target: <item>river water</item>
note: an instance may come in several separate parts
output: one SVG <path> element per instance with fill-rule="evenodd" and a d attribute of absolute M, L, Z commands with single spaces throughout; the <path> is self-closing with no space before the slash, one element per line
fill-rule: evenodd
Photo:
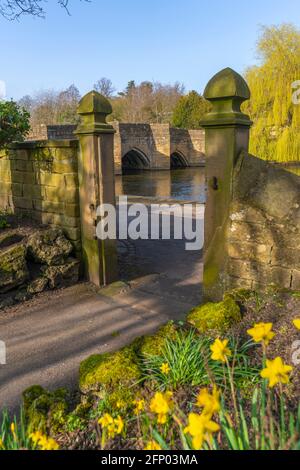
<path fill-rule="evenodd" d="M 131 171 L 121 176 L 116 176 L 116 195 L 144 196 L 148 197 L 167 198 L 190 201 L 190 200 L 203 203 L 205 202 L 205 169 L 202 167 L 195 167 L 193 168 L 187 168 L 171 170 L 141 171 Z"/>

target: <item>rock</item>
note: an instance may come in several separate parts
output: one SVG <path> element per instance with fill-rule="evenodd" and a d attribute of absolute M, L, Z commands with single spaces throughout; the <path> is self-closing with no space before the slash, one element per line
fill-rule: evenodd
<path fill-rule="evenodd" d="M 37 294 L 42 292 L 47 289 L 48 285 L 48 279 L 45 277 L 39 277 L 33 281 L 29 284 L 27 288 L 27 292 L 31 295 Z"/>
<path fill-rule="evenodd" d="M 73 247 L 71 243 L 64 235 L 61 229 L 50 228 L 46 230 L 38 232 L 30 236 L 27 243 L 28 256 L 32 258 L 36 262 L 50 266 L 62 265 L 65 259 L 71 254 Z"/>
<path fill-rule="evenodd" d="M 24 410 L 27 426 L 28 433 L 39 431 L 45 434 L 55 433 L 56 434 L 63 431 L 68 408 L 67 399 L 68 393 L 66 389 L 59 389 L 53 392 L 49 392 L 38 385 L 34 385 L 24 391 L 22 395 Z"/>
<path fill-rule="evenodd" d="M 19 290 L 14 297 L 14 301 L 17 302 L 24 302 L 30 298 L 30 294 L 28 292 L 26 288 Z"/>
<path fill-rule="evenodd" d="M 26 262 L 26 247 L 21 244 L 16 244 L 6 249 L 1 251 L 0 262 L 0 293 L 4 293 L 12 289 L 25 283 L 29 279 L 29 274 Z"/>
<path fill-rule="evenodd" d="M 20 242 L 24 238 L 23 235 L 22 235 L 15 230 L 5 230 L 4 232 L 0 232 L 0 249 L 4 248 L 16 243 Z"/>
<path fill-rule="evenodd" d="M 79 269 L 80 263 L 77 259 L 69 258 L 65 263 L 59 266 L 49 266 L 43 270 L 43 276 L 49 280 L 49 287 L 52 289 L 70 286 L 78 282 L 79 276 Z"/>
<path fill-rule="evenodd" d="M 137 385 L 141 377 L 141 372 L 139 367 L 138 358 L 136 354 L 135 347 L 131 345 L 113 353 L 107 353 L 90 356 L 80 364 L 79 379 L 79 386 L 82 393 L 95 395 L 103 399 L 107 399 L 110 404 L 113 408 L 126 408 L 131 405 L 135 397 Z"/>
<path fill-rule="evenodd" d="M 0 310 L 6 308 L 11 307 L 15 302 L 13 296 L 9 296 L 2 299 L 0 301 Z"/>
<path fill-rule="evenodd" d="M 218 303 L 212 303 L 212 302 L 201 305 L 191 310 L 187 317 L 187 322 L 194 326 L 200 333 L 214 332 L 220 334 L 225 332 L 233 325 L 241 321 L 241 313 L 239 305 L 229 296 L 225 296 L 223 301 Z"/>

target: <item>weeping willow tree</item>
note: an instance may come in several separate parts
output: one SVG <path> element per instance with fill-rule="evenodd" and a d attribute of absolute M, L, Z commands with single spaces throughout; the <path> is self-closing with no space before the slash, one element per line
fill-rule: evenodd
<path fill-rule="evenodd" d="M 300 30 L 289 24 L 284 24 L 280 26 L 264 27 L 257 46 L 260 61 L 260 65 L 249 68 L 246 72 L 246 78 L 251 90 L 251 100 L 244 106 L 254 122 L 251 135 L 250 146 L 250 152 L 264 159 L 283 162 L 300 161 L 300 104 L 294 104 L 292 99 L 293 93 L 292 84 L 300 79 Z"/>

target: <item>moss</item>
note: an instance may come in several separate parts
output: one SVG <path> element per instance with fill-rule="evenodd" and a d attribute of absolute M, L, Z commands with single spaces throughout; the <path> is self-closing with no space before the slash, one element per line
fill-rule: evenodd
<path fill-rule="evenodd" d="M 63 429 L 65 423 L 68 407 L 66 399 L 68 392 L 64 389 L 59 389 L 54 392 L 50 392 L 37 385 L 27 388 L 23 393 L 23 400 L 25 415 L 28 431 L 29 432 L 42 431 L 40 432 L 55 434 L 59 432 Z"/>
<path fill-rule="evenodd" d="M 139 339 L 138 349 L 140 354 L 144 355 L 148 355 L 157 356 L 162 354 L 165 345 L 166 339 L 175 339 L 177 334 L 177 328 L 174 322 L 170 322 L 160 328 L 156 334 L 150 336 L 146 336 Z"/>
<path fill-rule="evenodd" d="M 80 366 L 79 377 L 79 384 L 80 388 L 83 393 L 91 392 L 100 392 L 97 394 L 101 397 L 104 393 L 109 391 L 113 392 L 120 387 L 128 388 L 133 386 L 140 378 L 140 371 L 134 346 L 128 346 L 117 352 L 91 356 L 82 362 Z"/>
<path fill-rule="evenodd" d="M 235 323 L 241 321 L 241 315 L 240 308 L 236 302 L 230 297 L 226 297 L 224 301 L 217 303 L 208 303 L 195 308 L 188 314 L 187 319 L 188 323 L 192 324 L 199 332 L 204 333 L 211 331 L 222 333 L 226 331 Z"/>

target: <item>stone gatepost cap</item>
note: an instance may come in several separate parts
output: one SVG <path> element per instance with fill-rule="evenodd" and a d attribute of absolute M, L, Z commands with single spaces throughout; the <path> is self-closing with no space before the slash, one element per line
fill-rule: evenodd
<path fill-rule="evenodd" d="M 99 114 L 108 115 L 112 113 L 112 107 L 110 103 L 107 98 L 102 95 L 94 90 L 84 96 L 80 101 L 77 110 L 78 114 Z"/>
<path fill-rule="evenodd" d="M 206 114 L 201 122 L 202 127 L 237 126 L 235 125 L 250 127 L 252 123 L 249 117 L 241 111 L 240 107 L 243 102 L 249 99 L 251 95 L 250 90 L 244 78 L 232 69 L 230 68 L 225 68 L 216 74 L 208 83 L 205 89 L 204 94 L 205 99 L 211 102 L 212 108 L 210 112 Z"/>
<path fill-rule="evenodd" d="M 225 68 L 216 74 L 208 83 L 206 87 L 204 92 L 204 96 L 207 100 L 211 100 L 215 99 L 235 97 L 243 98 L 244 101 L 250 99 L 250 91 L 248 86 L 246 82 L 241 75 L 240 75 L 231 68 Z"/>
<path fill-rule="evenodd" d="M 82 117 L 82 121 L 78 126 L 76 130 L 75 134 L 91 134 L 112 133 L 116 132 L 115 131 L 112 125 L 107 124 L 106 120 L 107 116 L 113 112 L 112 106 L 106 97 L 94 90 L 84 96 L 80 101 L 77 109 L 77 113 Z"/>

